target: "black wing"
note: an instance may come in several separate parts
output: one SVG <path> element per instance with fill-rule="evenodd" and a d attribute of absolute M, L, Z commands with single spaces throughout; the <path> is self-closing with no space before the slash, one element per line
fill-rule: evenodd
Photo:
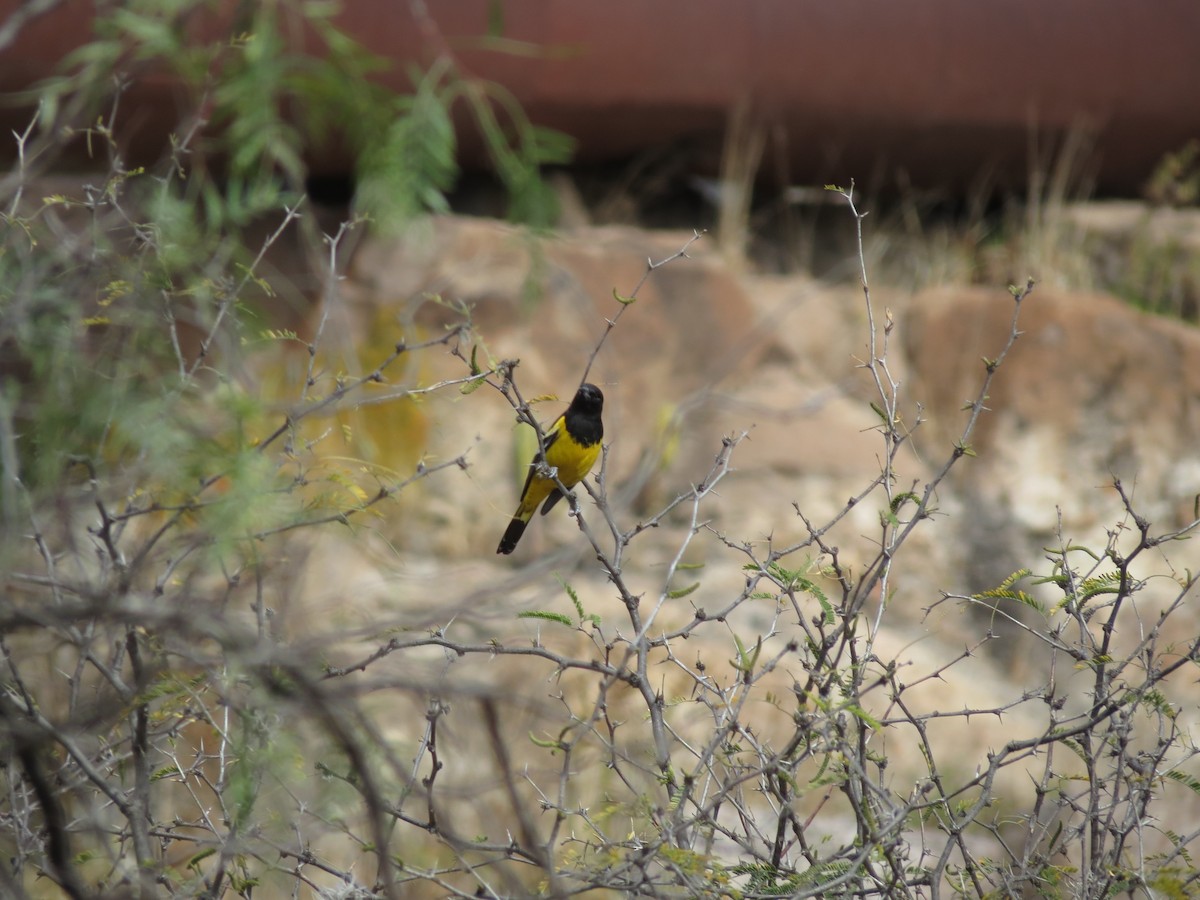
<path fill-rule="evenodd" d="M 542 450 L 539 450 L 531 461 L 528 474 L 520 495 L 521 501 L 523 502 L 539 464 L 543 462 L 544 458 Z M 558 438 L 560 431 L 556 429 L 544 437 L 544 449 L 548 450 Z M 559 422 L 556 420 L 555 425 Z"/>
<path fill-rule="evenodd" d="M 547 497 L 541 509 L 541 515 L 545 516 L 564 495 L 557 485 Z"/>

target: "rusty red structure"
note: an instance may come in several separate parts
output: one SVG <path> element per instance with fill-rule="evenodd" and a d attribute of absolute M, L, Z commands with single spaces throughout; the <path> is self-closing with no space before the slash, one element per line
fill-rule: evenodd
<path fill-rule="evenodd" d="M 1163 155 L 1200 136 L 1200 4 L 1193 0 L 1156 0 L 1150 5 L 1108 0 L 606 0 L 346 0 L 336 21 L 367 48 L 394 63 L 380 78 L 400 91 L 409 88 L 407 67 L 450 54 L 462 71 L 508 88 L 534 121 L 572 134 L 580 161 L 614 160 L 681 141 L 698 150 L 697 159 L 716 160 L 730 111 L 741 104 L 767 129 L 793 180 L 808 183 L 853 173 L 904 173 L 916 183 L 963 184 L 987 168 L 1000 180 L 1024 177 L 1035 145 L 1044 150 L 1074 128 L 1088 136 L 1097 185 L 1106 192 L 1134 193 Z M 11 43 L 0 50 L 0 91 L 20 90 L 49 74 L 68 51 L 88 40 L 96 8 L 90 0 L 64 0 L 30 16 Z M 164 81 L 141 85 L 131 101 L 156 113 L 140 117 L 138 140 L 150 148 L 169 132 L 173 85 Z M 38 5 L 2 0 L 0 24 Z M 198 29 L 220 29 L 223 16 L 214 12 Z M 317 157 L 314 166 L 336 169 L 344 161 Z M 3 124 L 12 126 L 20 110 L 8 109 Z"/>

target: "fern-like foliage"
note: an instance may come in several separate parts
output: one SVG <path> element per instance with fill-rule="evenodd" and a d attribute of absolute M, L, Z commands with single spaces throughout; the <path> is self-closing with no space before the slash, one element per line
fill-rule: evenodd
<path fill-rule="evenodd" d="M 972 599 L 982 601 L 1014 601 L 1037 611 L 1044 615 L 1048 614 L 1044 604 L 1028 593 L 1013 586 L 1019 581 L 1031 575 L 1031 570 L 1022 568 L 1008 576 L 995 588 L 973 594 Z"/>

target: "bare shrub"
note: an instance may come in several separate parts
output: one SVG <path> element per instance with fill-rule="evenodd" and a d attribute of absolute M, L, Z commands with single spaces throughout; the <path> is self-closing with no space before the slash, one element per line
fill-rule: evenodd
<path fill-rule="evenodd" d="M 990 591 L 932 601 L 994 607 L 1043 663 L 1030 687 L 1004 701 L 960 708 L 934 688 L 972 668 L 991 631 L 953 657 L 917 660 L 892 634 L 897 569 L 915 554 L 910 536 L 931 524 L 947 474 L 972 456 L 971 439 L 1014 341 L 1033 283 L 1011 290 L 1012 323 L 982 367 L 957 440 L 926 476 L 903 481 L 897 461 L 922 419 L 888 362 L 895 322 L 871 297 L 853 189 L 839 190 L 857 227 L 867 347 L 859 366 L 872 387 L 880 470 L 834 515 L 818 522 L 795 506 L 805 537 L 785 546 L 710 525 L 745 435 L 711 436 L 712 465 L 654 514 L 633 522 L 611 503 L 606 465 L 567 502 L 620 615 L 598 613 L 569 582 L 552 588 L 563 603 L 523 614 L 535 635 L 453 613 L 551 579 L 536 565 L 471 594 L 449 578 L 429 598 L 422 628 L 402 620 L 346 635 L 358 656 L 327 646 L 339 623 L 283 623 L 293 580 L 304 578 L 305 541 L 345 532 L 421 484 L 470 465 L 469 452 L 395 473 L 327 449 L 372 385 L 388 382 L 394 404 L 437 394 L 503 399 L 543 438 L 515 360 L 491 360 L 465 309 L 443 334 L 400 340 L 350 371 L 324 352 L 324 313 L 309 332 L 253 332 L 249 302 L 273 290 L 259 272 L 264 259 L 306 216 L 290 154 L 253 158 L 233 187 L 179 182 L 191 146 L 185 133 L 159 172 L 130 172 L 104 121 L 93 135 L 109 155 L 106 176 L 72 196 L 29 197 L 34 175 L 62 131 L 37 121 L 18 140 L 18 163 L 7 179 L 1 300 L 6 348 L 0 395 L 0 459 L 4 460 L 0 720 L 6 895 L 111 897 L 688 896 L 1193 896 L 1195 825 L 1158 817 L 1169 792 L 1199 793 L 1187 690 L 1200 647 L 1171 628 L 1195 592 L 1197 575 L 1170 560 L 1198 525 L 1157 531 L 1118 482 L 1109 542 L 1089 549 L 1067 539 Z M 352 217 L 339 228 L 308 235 L 326 314 L 340 302 L 345 242 L 363 222 Z M 256 393 L 256 349 L 298 348 L 301 365 L 278 393 Z M 230 205 L 252 197 L 277 223 L 257 245 L 249 244 Z M 425 383 L 408 359 L 435 351 L 454 355 L 462 376 Z M 874 527 L 864 560 L 851 566 L 838 542 L 865 508 Z M 612 331 L 637 314 L 638 285 L 614 301 L 581 380 Z M 970 733 L 980 719 L 1012 723 L 1005 743 L 982 750 Z M 651 537 L 670 550 L 650 576 L 627 561 Z M 685 264 L 689 243 L 646 269 Z"/>

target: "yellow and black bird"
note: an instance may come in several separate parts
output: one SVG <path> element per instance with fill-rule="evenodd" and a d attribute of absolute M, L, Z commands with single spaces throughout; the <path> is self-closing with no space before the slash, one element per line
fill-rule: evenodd
<path fill-rule="evenodd" d="M 600 453 L 603 434 L 602 411 L 604 398 L 600 388 L 585 382 L 578 390 L 565 412 L 544 432 L 544 462 L 548 468 L 557 470 L 557 482 L 539 472 L 539 464 L 543 462 L 543 452 L 539 451 L 532 462 L 522 491 L 520 503 L 497 548 L 499 555 L 512 553 L 539 504 L 543 516 L 564 496 L 559 484 L 568 489 L 574 487 L 589 473 Z"/>

